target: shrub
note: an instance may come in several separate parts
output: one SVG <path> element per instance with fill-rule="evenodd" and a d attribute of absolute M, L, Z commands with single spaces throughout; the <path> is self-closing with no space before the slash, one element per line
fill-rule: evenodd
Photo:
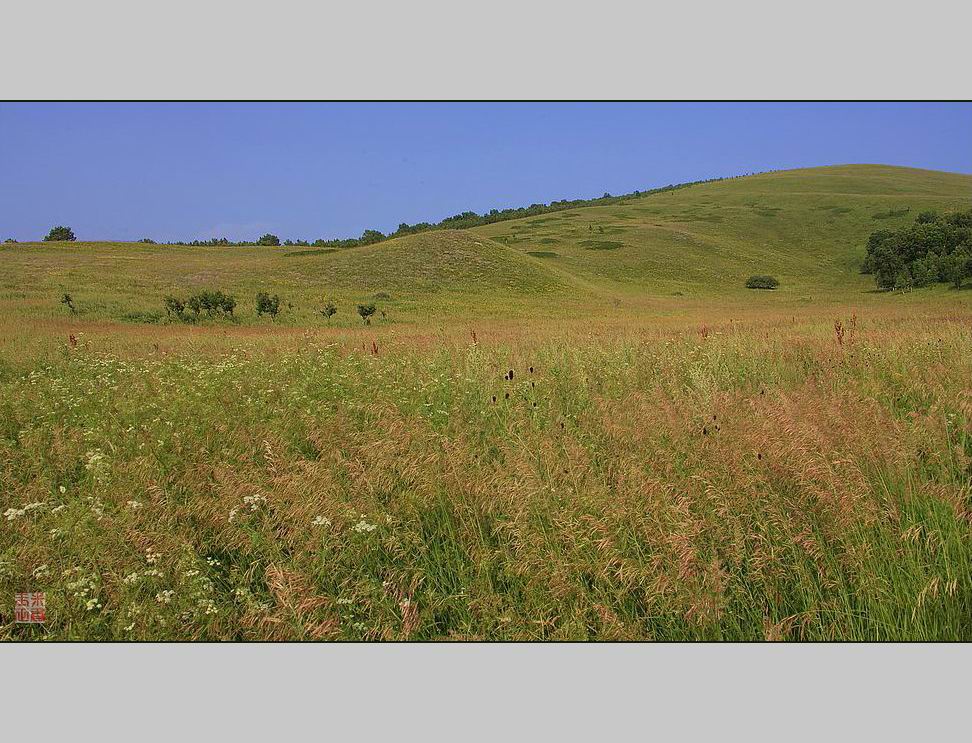
<path fill-rule="evenodd" d="M 266 292 L 259 292 L 256 296 L 256 311 L 258 316 L 265 314 L 269 314 L 273 320 L 279 312 L 280 300 L 277 295 L 270 295 Z"/>
<path fill-rule="evenodd" d="M 72 314 L 77 314 L 78 312 L 76 305 L 74 303 L 73 297 L 68 293 L 63 293 L 61 298 L 60 303 L 64 305 L 69 309 Z"/>
<path fill-rule="evenodd" d="M 330 323 L 331 317 L 337 313 L 337 308 L 334 302 L 329 299 L 325 299 L 323 304 L 319 311 Z"/>
<path fill-rule="evenodd" d="M 157 244 L 155 243 L 157 242 L 150 238 L 142 238 L 139 242 L 139 243 L 148 244 Z"/>
<path fill-rule="evenodd" d="M 222 314 L 232 316 L 236 305 L 235 299 L 231 296 L 224 294 L 221 290 L 213 291 L 204 290 L 195 295 L 198 306 L 210 316 Z"/>
<path fill-rule="evenodd" d="M 64 226 L 55 226 L 50 231 L 43 241 L 75 241 L 76 238 L 71 228 Z"/>
<path fill-rule="evenodd" d="M 221 290 L 203 290 L 189 296 L 183 305 L 180 300 L 169 296 L 165 300 L 166 309 L 170 316 L 174 314 L 181 319 L 185 319 L 185 315 L 180 311 L 188 307 L 197 319 L 204 310 L 209 317 L 221 316 L 230 317 L 234 316 L 236 301 L 231 295 L 224 294 Z"/>
<path fill-rule="evenodd" d="M 166 296 L 163 301 L 167 316 L 171 318 L 174 317 L 180 320 L 185 320 L 185 303 L 181 300 L 172 296 Z"/>
<path fill-rule="evenodd" d="M 358 304 L 357 307 L 357 312 L 361 317 L 365 324 L 370 324 L 370 319 L 377 309 L 374 303 Z"/>
<path fill-rule="evenodd" d="M 937 222 L 939 218 L 939 216 L 937 212 L 933 210 L 927 210 L 919 213 L 916 217 L 915 222 L 918 224 L 927 224 Z"/>
<path fill-rule="evenodd" d="M 10 244 L 14 244 L 18 242 L 16 239 L 12 238 L 8 238 L 4 240 L 4 243 Z"/>
<path fill-rule="evenodd" d="M 766 289 L 771 290 L 775 289 L 779 286 L 779 282 L 775 277 L 768 275 L 752 275 L 746 282 L 746 287 L 750 289 Z"/>
<path fill-rule="evenodd" d="M 266 233 L 258 239 L 256 244 L 262 246 L 280 246 L 280 239 L 276 236 L 270 233 Z"/>

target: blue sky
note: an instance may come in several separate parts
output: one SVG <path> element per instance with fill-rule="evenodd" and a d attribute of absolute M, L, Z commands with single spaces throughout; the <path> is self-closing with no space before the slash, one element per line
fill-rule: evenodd
<path fill-rule="evenodd" d="M 191 239 L 218 236 L 248 240 L 268 231 L 291 239 L 358 236 L 365 228 L 393 231 L 400 222 L 434 221 L 465 210 L 481 211 L 566 198 L 584 198 L 692 180 L 764 170 L 844 163 L 881 163 L 972 173 L 972 103 L 875 103 L 631 103 L 448 103 L 78 104 L 0 103 L 0 238 L 40 239 L 54 223 L 72 226 L 79 239 Z"/>

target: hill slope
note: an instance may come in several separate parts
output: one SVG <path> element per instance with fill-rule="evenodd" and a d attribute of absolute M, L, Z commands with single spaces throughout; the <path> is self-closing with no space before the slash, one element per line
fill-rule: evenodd
<path fill-rule="evenodd" d="M 706 294 L 738 291 L 749 274 L 774 273 L 782 280 L 782 291 L 872 288 L 870 280 L 857 273 L 867 237 L 874 230 L 911 221 L 919 210 L 962 208 L 972 203 L 972 176 L 876 165 L 850 165 L 786 171 L 704 184 L 684 189 L 629 199 L 621 205 L 584 208 L 477 228 L 473 231 L 523 251 L 539 255 L 574 274 L 639 291 L 681 290 Z"/>
<path fill-rule="evenodd" d="M 326 294 L 342 306 L 334 324 L 357 323 L 353 304 L 376 296 L 394 320 L 423 316 L 459 317 L 614 314 L 623 298 L 626 308 L 652 303 L 652 312 L 668 312 L 672 294 L 708 299 L 736 297 L 750 306 L 809 298 L 843 301 L 873 289 L 872 278 L 858 274 L 866 240 L 871 231 L 912 221 L 919 210 L 967 208 L 972 202 L 972 176 L 875 165 L 851 165 L 787 171 L 701 184 L 673 191 L 633 197 L 612 205 L 580 208 L 459 231 L 432 231 L 356 248 L 330 249 L 246 247 L 198 247 L 112 243 L 37 243 L 0 246 L 0 310 L 17 329 L 22 319 L 64 319 L 65 309 L 57 304 L 62 292 L 71 292 L 83 310 L 78 320 L 130 320 L 133 313 L 159 313 L 164 294 L 184 294 L 197 288 L 218 288 L 237 295 L 239 320 L 254 322 L 253 297 L 257 291 L 279 292 L 288 309 L 277 321 L 293 325 L 321 324 L 316 309 Z M 743 288 L 747 275 L 771 273 L 782 281 L 778 292 L 756 294 Z"/>
<path fill-rule="evenodd" d="M 369 292 L 426 293 L 444 291 L 459 291 L 472 293 L 501 292 L 541 294 L 567 289 L 565 279 L 536 259 L 520 251 L 509 248 L 491 239 L 465 231 L 447 230 L 417 234 L 362 247 L 331 251 L 289 251 L 288 258 L 300 260 L 302 274 L 325 279 L 327 284 L 337 289 Z"/>

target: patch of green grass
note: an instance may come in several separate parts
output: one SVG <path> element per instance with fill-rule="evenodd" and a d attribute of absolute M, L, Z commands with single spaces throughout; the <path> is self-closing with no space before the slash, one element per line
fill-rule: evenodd
<path fill-rule="evenodd" d="M 288 251 L 282 254 L 287 257 L 306 257 L 322 255 L 326 255 L 338 252 L 338 248 L 325 248 L 321 249 L 311 249 Z"/>
<path fill-rule="evenodd" d="M 623 247 L 623 243 L 615 241 L 595 240 L 584 240 L 578 243 L 588 250 L 616 250 Z"/>
<path fill-rule="evenodd" d="M 901 217 L 907 215 L 910 211 L 910 207 L 906 207 L 898 209 L 890 209 L 885 212 L 880 212 L 872 215 L 872 218 L 876 220 L 880 220 Z"/>

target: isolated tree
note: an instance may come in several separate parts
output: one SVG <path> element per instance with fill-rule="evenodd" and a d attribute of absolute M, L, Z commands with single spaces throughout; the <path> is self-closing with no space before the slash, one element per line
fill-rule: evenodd
<path fill-rule="evenodd" d="M 270 233 L 267 233 L 261 236 L 257 242 L 257 245 L 264 246 L 280 246 L 280 240 L 277 236 Z"/>
<path fill-rule="evenodd" d="M 319 311 L 330 323 L 331 317 L 337 313 L 337 307 L 333 301 L 329 299 L 325 299 L 323 304 Z"/>
<path fill-rule="evenodd" d="M 64 226 L 55 226 L 50 231 L 43 241 L 75 241 L 76 237 L 71 228 Z"/>
<path fill-rule="evenodd" d="M 374 303 L 358 304 L 357 307 L 357 312 L 361 317 L 365 324 L 370 324 L 370 319 L 377 309 Z"/>

